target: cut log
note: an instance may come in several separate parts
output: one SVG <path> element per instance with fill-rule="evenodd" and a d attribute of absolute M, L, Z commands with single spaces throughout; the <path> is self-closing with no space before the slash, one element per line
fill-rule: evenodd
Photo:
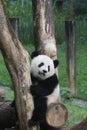
<path fill-rule="evenodd" d="M 62 126 L 66 123 L 68 117 L 68 113 L 66 107 L 62 104 L 52 104 L 49 108 L 47 112 L 47 116 L 46 114 L 48 124 L 53 127 L 58 128 Z"/>
<path fill-rule="evenodd" d="M 11 106 L 11 102 L 0 102 L 0 130 L 2 130 L 6 128 L 10 128 L 14 126 L 15 126 L 17 119 L 17 115 L 15 110 L 14 107 Z"/>

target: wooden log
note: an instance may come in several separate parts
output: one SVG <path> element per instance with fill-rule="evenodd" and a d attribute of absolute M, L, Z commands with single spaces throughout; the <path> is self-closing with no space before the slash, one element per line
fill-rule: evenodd
<path fill-rule="evenodd" d="M 74 126 L 67 127 L 63 127 L 58 130 L 87 130 L 87 118 L 84 119 L 78 124 Z"/>
<path fill-rule="evenodd" d="M 67 115 L 67 110 L 63 104 L 51 104 L 53 105 L 49 106 L 47 113 L 47 120 L 48 124 L 52 126 L 52 127 L 56 127 L 57 128 L 65 124 L 66 121 L 68 116 L 67 117 L 68 113 Z M 0 105 L 0 128 L 9 128 L 13 126 L 15 126 L 15 125 L 17 121 L 17 116 L 16 116 L 17 114 L 15 110 L 14 106 L 10 105 L 13 103 L 7 102 L 1 102 Z"/>
<path fill-rule="evenodd" d="M 70 130 L 87 130 L 87 118 L 85 118 L 82 122 L 72 127 Z"/>
<path fill-rule="evenodd" d="M 47 113 L 47 120 L 48 124 L 56 128 L 56 130 L 87 130 L 87 118 L 83 119 L 80 123 L 74 126 L 64 127 L 63 126 L 65 122 L 66 124 L 67 117 L 68 113 L 67 115 L 67 110 L 63 104 L 51 104 L 53 105 L 49 106 Z M 14 107 L 12 107 L 10 102 L 0 102 L 0 130 L 19 130 L 11 126 L 14 126 L 16 121 L 17 121 L 17 120 Z M 39 130 L 39 126 L 38 129 Z M 10 128 L 11 127 L 13 128 Z"/>
<path fill-rule="evenodd" d="M 10 128 L 14 126 L 15 126 L 17 119 L 17 115 L 15 109 L 11 104 L 11 102 L 0 102 L 0 130 L 4 130 L 6 128 Z"/>
<path fill-rule="evenodd" d="M 47 121 L 49 125 L 53 127 L 58 128 L 62 126 L 66 123 L 68 117 L 68 113 L 66 108 L 63 104 L 57 103 L 59 104 L 53 104 L 48 108 L 46 116 Z"/>

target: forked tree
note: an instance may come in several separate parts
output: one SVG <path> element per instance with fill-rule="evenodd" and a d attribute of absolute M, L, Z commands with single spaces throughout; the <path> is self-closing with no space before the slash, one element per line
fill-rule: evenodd
<path fill-rule="evenodd" d="M 20 130 L 29 130 L 28 123 L 27 123 L 29 118 L 31 117 L 31 114 L 33 110 L 33 102 L 31 94 L 29 94 L 29 87 L 31 83 L 30 74 L 29 67 L 30 69 L 29 56 L 27 52 L 22 46 L 18 38 L 11 27 L 11 26 L 5 14 L 2 2 L 2 0 L 0 0 L 0 48 L 5 61 L 5 63 L 10 74 L 12 80 L 14 91 L 15 98 L 17 109 L 17 114 L 18 112 Z M 54 29 L 52 20 L 52 16 L 50 14 L 51 8 L 50 1 L 42 1 L 44 2 L 38 1 L 33 1 L 33 5 L 36 9 L 35 11 L 37 11 L 38 13 L 38 16 L 42 16 L 37 19 L 41 21 L 37 24 L 37 20 L 36 23 L 36 25 L 37 31 L 39 37 L 37 37 L 37 42 L 35 40 L 35 43 L 38 43 L 37 48 L 35 48 L 41 52 L 41 53 L 49 55 L 50 57 L 54 59 L 57 58 L 57 53 L 54 35 Z M 38 12 L 37 8 L 38 9 L 37 7 L 39 4 L 40 9 Z M 50 9 L 46 10 L 47 6 Z M 35 17 L 36 19 L 36 15 L 34 15 L 34 19 Z M 49 16 L 49 17 L 46 16 L 50 15 Z M 43 23 L 43 24 L 40 23 L 44 22 Z M 37 26 L 40 25 L 40 27 Z M 41 31 L 38 30 L 43 30 Z M 34 31 L 35 32 L 36 34 L 36 31 Z M 35 19 L 34 20 L 35 23 Z M 35 6 L 36 5 L 36 8 Z"/>

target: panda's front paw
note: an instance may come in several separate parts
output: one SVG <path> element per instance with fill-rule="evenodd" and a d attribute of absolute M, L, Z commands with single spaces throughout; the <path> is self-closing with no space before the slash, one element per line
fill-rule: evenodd
<path fill-rule="evenodd" d="M 33 96 L 34 91 L 33 86 L 32 84 L 30 87 L 30 92 Z"/>
<path fill-rule="evenodd" d="M 36 126 L 34 125 L 39 125 L 39 122 L 37 121 L 35 121 L 31 119 L 31 120 L 28 121 L 28 122 L 29 127 Z"/>
<path fill-rule="evenodd" d="M 30 87 L 30 92 L 34 97 L 36 95 L 36 91 L 34 86 L 32 84 Z"/>

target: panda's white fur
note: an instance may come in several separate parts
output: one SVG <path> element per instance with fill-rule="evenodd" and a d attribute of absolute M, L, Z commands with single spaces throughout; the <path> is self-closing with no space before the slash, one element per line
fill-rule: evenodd
<path fill-rule="evenodd" d="M 48 95 L 47 98 L 47 104 L 48 106 L 54 103 L 56 103 L 60 102 L 60 92 L 59 85 L 57 85 L 52 94 Z"/>

